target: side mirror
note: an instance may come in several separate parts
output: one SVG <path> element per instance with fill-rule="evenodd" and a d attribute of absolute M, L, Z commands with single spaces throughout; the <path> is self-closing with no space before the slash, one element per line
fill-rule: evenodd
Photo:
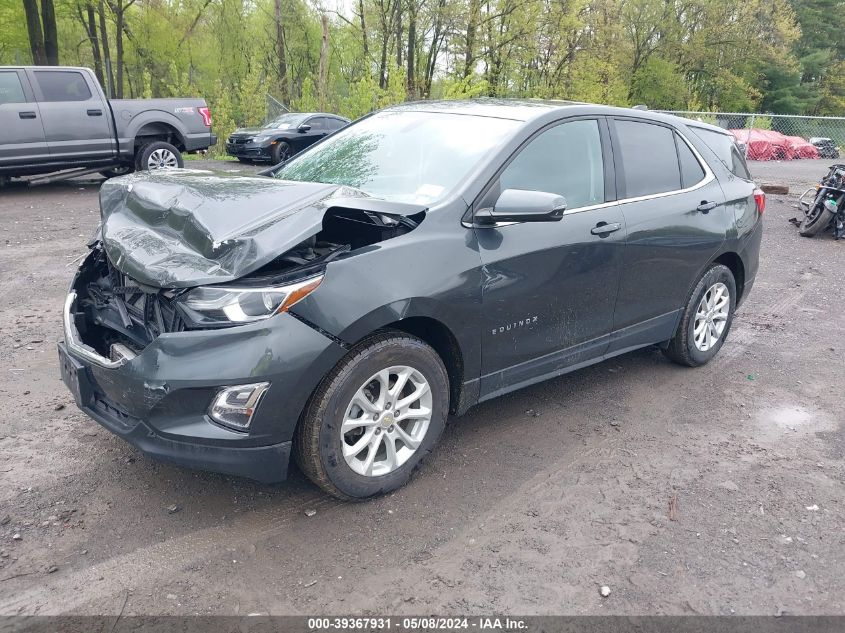
<path fill-rule="evenodd" d="M 541 222 L 560 221 L 567 206 L 565 198 L 557 194 L 547 192 L 512 189 L 503 190 L 487 217 L 491 223 L 506 222 Z"/>
<path fill-rule="evenodd" d="M 298 132 L 303 133 L 307 132 L 312 129 L 311 128 L 312 126 L 308 124 L 299 125 Z"/>

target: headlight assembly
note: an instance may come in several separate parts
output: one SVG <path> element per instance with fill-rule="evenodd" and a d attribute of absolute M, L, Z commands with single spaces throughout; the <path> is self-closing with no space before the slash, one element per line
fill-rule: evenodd
<path fill-rule="evenodd" d="M 322 281 L 323 274 L 302 281 L 280 286 L 252 287 L 202 286 L 191 290 L 175 299 L 186 316 L 197 326 L 232 325 L 258 321 L 287 310 L 316 289 Z"/>
<path fill-rule="evenodd" d="M 262 143 L 270 139 L 272 137 L 264 135 L 266 136 L 259 136 L 253 137 L 252 142 L 255 143 Z"/>

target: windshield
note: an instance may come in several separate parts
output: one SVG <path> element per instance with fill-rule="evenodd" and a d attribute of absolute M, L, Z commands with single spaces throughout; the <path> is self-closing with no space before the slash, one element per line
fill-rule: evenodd
<path fill-rule="evenodd" d="M 293 113 L 287 113 L 265 124 L 263 129 L 286 129 L 296 127 L 298 127 L 305 117 L 305 115 Z"/>
<path fill-rule="evenodd" d="M 393 201 L 429 204 L 444 197 L 461 181 L 486 153 L 501 143 L 507 135 L 522 124 L 518 121 L 460 114 L 404 111 L 386 111 L 374 115 L 345 128 L 287 163 L 274 176 L 280 179 L 352 186 L 375 197 Z"/>

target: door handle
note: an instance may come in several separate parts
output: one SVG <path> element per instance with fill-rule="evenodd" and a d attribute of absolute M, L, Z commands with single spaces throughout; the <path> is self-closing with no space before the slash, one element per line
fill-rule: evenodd
<path fill-rule="evenodd" d="M 697 206 L 697 210 L 705 214 L 706 214 L 717 206 L 717 202 L 707 201 L 703 201 Z"/>
<path fill-rule="evenodd" d="M 37 114 L 33 111 L 22 111 L 20 112 L 19 113 L 19 118 L 24 119 L 35 119 Z"/>
<path fill-rule="evenodd" d="M 605 236 L 621 229 L 621 223 L 608 223 L 601 220 L 591 231 L 592 235 Z"/>
<path fill-rule="evenodd" d="M 90 109 L 88 110 L 87 111 L 87 115 L 90 116 L 102 116 L 102 110 L 98 109 Z"/>

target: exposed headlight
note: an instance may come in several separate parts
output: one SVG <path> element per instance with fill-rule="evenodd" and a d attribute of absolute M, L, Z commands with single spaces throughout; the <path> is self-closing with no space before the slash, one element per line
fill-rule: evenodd
<path fill-rule="evenodd" d="M 252 138 L 252 142 L 255 143 L 262 143 L 270 139 L 272 137 L 268 136 L 264 135 L 265 136 L 257 136 Z"/>
<path fill-rule="evenodd" d="M 196 288 L 180 296 L 176 301 L 194 324 L 208 326 L 247 323 L 257 321 L 285 311 L 316 289 L 322 281 L 323 274 L 303 281 L 281 286 L 253 287 L 205 286 Z"/>

